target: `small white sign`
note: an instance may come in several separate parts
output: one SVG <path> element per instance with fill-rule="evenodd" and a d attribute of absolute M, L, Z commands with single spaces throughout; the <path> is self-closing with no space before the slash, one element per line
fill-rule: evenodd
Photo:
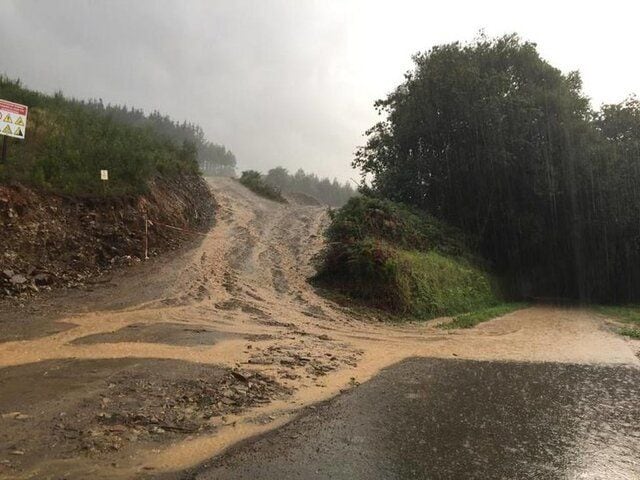
<path fill-rule="evenodd" d="M 20 104 L 0 99 L 0 134 L 3 135 L 21 139 L 24 139 L 27 119 L 28 107 Z"/>
<path fill-rule="evenodd" d="M 101 180 L 106 181 L 108 180 L 108 170 L 101 170 L 100 172 L 100 176 Z"/>

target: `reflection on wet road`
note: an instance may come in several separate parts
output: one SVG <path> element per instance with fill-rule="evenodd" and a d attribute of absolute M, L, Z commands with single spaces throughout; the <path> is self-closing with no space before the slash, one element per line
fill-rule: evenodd
<path fill-rule="evenodd" d="M 298 419 L 280 429 L 239 446 L 187 476 L 200 479 L 391 479 L 640 479 L 640 369 L 632 366 L 604 366 L 546 363 L 487 362 L 460 360 L 410 359 L 385 370 L 372 380 L 322 405 L 309 409 Z"/>

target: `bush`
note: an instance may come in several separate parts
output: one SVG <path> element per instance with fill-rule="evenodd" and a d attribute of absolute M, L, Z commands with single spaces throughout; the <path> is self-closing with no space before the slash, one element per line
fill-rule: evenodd
<path fill-rule="evenodd" d="M 372 306 L 401 314 L 422 318 L 465 312 L 494 305 L 498 301 L 494 281 L 481 265 L 481 261 L 472 254 L 460 232 L 425 215 L 417 213 L 403 205 L 384 200 L 364 196 L 353 198 L 341 209 L 331 213 L 332 221 L 326 233 L 328 243 L 320 258 L 316 279 L 324 285 L 365 301 Z"/>
<path fill-rule="evenodd" d="M 259 172 L 252 170 L 242 172 L 239 182 L 257 194 L 268 199 L 283 203 L 287 203 L 287 200 L 282 195 L 279 189 L 265 182 L 263 177 Z"/>

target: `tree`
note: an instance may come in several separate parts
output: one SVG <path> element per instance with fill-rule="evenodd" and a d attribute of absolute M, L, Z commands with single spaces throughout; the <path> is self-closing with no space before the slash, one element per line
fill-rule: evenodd
<path fill-rule="evenodd" d="M 373 179 L 373 190 L 383 196 L 417 206 L 438 218 L 456 226 L 478 239 L 481 249 L 498 270 L 510 278 L 520 294 L 564 296 L 591 298 L 600 296 L 606 289 L 596 287 L 589 266 L 594 245 L 585 235 L 594 232 L 591 179 L 594 172 L 606 170 L 607 147 L 595 128 L 588 100 L 582 93 L 580 75 L 576 72 L 565 75 L 542 59 L 533 43 L 521 41 L 515 34 L 495 39 L 481 38 L 470 44 L 451 43 L 414 56 L 415 69 L 407 74 L 403 83 L 385 99 L 376 102 L 376 108 L 387 117 L 369 130 L 366 144 L 357 151 L 353 164 Z M 603 113 L 610 119 L 613 110 Z M 637 294 L 628 289 L 629 298 Z M 607 253 L 595 248 L 604 257 Z"/>

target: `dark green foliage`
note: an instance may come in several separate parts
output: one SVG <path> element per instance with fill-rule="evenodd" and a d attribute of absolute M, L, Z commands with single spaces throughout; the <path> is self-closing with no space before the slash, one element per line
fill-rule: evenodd
<path fill-rule="evenodd" d="M 527 304 L 521 303 L 505 303 L 476 311 L 463 314 L 457 316 L 450 322 L 440 324 L 439 327 L 444 329 L 471 328 L 478 324 L 507 314 L 520 309 L 526 308 Z"/>
<path fill-rule="evenodd" d="M 367 144 L 358 151 L 353 164 L 373 179 L 373 193 L 415 206 L 479 239 L 480 250 L 501 275 L 508 277 L 515 293 L 521 296 L 547 296 L 628 302 L 640 298 L 640 178 L 640 106 L 636 100 L 605 107 L 598 114 L 592 111 L 582 91 L 578 73 L 563 74 L 539 57 L 535 44 L 520 41 L 516 35 L 491 40 L 484 37 L 469 45 L 447 44 L 415 56 L 415 68 L 392 94 L 375 105 L 387 118 L 369 130 Z"/>
<path fill-rule="evenodd" d="M 325 285 L 363 300 L 376 307 L 420 318 L 463 312 L 491 305 L 497 301 L 493 282 L 470 253 L 460 232 L 444 225 L 432 218 L 390 201 L 362 196 L 353 198 L 340 210 L 331 212 L 332 222 L 326 233 L 328 244 L 321 257 L 316 279 Z"/>
<path fill-rule="evenodd" d="M 266 198 L 283 203 L 288 203 L 282 195 L 279 189 L 265 182 L 263 177 L 259 172 L 252 170 L 242 172 L 239 182 L 257 194 Z"/>
<path fill-rule="evenodd" d="M 30 106 L 25 140 L 10 140 L 8 163 L 0 166 L 0 181 L 19 181 L 61 193 L 79 195 L 118 195 L 139 193 L 145 189 L 148 181 L 155 175 L 173 176 L 179 173 L 198 173 L 199 150 L 212 147 L 204 140 L 200 128 L 189 124 L 178 124 L 156 112 L 146 117 L 141 111 L 115 106 L 103 106 L 101 102 L 84 102 L 66 98 L 60 93 L 50 96 L 24 88 L 19 82 L 0 77 L 0 97 Z M 108 184 L 101 182 L 99 175 L 101 169 L 109 170 Z"/>
<path fill-rule="evenodd" d="M 301 168 L 292 176 L 284 167 L 277 167 L 272 169 L 264 176 L 264 180 L 268 183 L 278 188 L 283 192 L 300 192 L 311 196 L 325 204 L 334 207 L 338 207 L 343 205 L 352 197 L 357 194 L 349 183 L 341 184 L 336 178 L 332 181 L 327 178 L 320 179 L 316 174 L 307 174 Z"/>
<path fill-rule="evenodd" d="M 446 225 L 432 217 L 417 210 L 398 203 L 383 199 L 365 196 L 359 196 L 350 199 L 343 208 L 331 212 L 332 222 L 327 230 L 326 235 L 329 242 L 347 245 L 371 237 L 379 238 L 404 249 L 426 251 L 434 248 L 442 253 L 457 256 L 464 256 L 468 250 L 466 245 L 470 243 L 470 239 L 464 237 L 461 231 Z"/>

